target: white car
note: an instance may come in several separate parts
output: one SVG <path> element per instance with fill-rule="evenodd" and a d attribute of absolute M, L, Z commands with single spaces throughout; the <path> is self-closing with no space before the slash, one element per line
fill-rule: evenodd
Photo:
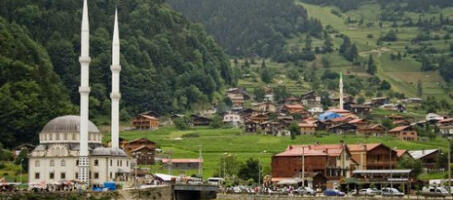
<path fill-rule="evenodd" d="M 383 188 L 382 191 L 382 196 L 396 196 L 403 197 L 405 194 L 394 188 Z"/>
<path fill-rule="evenodd" d="M 362 196 L 374 196 L 378 194 L 378 192 L 377 191 L 370 188 L 365 188 L 367 189 L 362 189 L 359 191 L 359 195 Z"/>

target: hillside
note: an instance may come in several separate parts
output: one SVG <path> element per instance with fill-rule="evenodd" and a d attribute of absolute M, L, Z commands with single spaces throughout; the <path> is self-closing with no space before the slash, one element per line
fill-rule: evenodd
<path fill-rule="evenodd" d="M 278 58 L 284 53 L 284 48 L 285 40 L 295 34 L 300 33 L 308 33 L 313 36 L 320 37 L 322 30 L 322 25 L 316 20 L 310 19 L 307 15 L 307 11 L 301 7 L 295 6 L 293 0 L 281 0 L 277 1 L 271 0 L 219 0 L 215 1 L 197 0 L 185 1 L 187 0 L 167 0 L 167 3 L 193 21 L 203 24 L 207 31 L 214 36 L 219 43 L 230 55 L 242 57 L 253 56 L 269 57 Z"/>
<path fill-rule="evenodd" d="M 91 83 L 90 106 L 90 117 L 95 120 L 110 114 L 110 88 L 111 40 L 114 10 L 117 5 L 119 12 L 121 47 L 121 78 L 122 106 L 121 114 L 123 118 L 150 110 L 163 114 L 171 112 L 183 112 L 207 107 L 218 99 L 218 91 L 229 85 L 235 86 L 236 82 L 227 56 L 211 37 L 198 25 L 193 24 L 159 0 L 137 1 L 133 0 L 117 4 L 113 1 L 89 1 L 91 41 L 91 52 L 90 79 Z M 12 109 L 3 111 L 0 121 L 3 136 L 0 141 L 8 146 L 18 144 L 9 142 L 21 137 L 20 142 L 31 142 L 35 135 L 49 119 L 62 114 L 77 113 L 76 109 L 59 112 L 63 107 L 60 102 L 79 104 L 79 66 L 78 57 L 80 50 L 80 26 L 82 2 L 69 0 L 55 1 L 8 0 L 0 2 L 0 17 L 3 17 L 2 24 L 11 24 L 19 30 L 3 34 L 1 56 L 4 62 L 21 61 L 30 65 L 29 69 L 37 71 L 27 76 L 2 71 L 9 70 L 6 65 L 0 65 L 3 79 L 0 85 L 4 91 L 11 87 L 15 87 L 15 91 L 21 91 L 17 86 L 11 86 L 15 81 L 22 84 L 32 78 L 45 83 L 53 83 L 48 87 L 38 88 L 24 85 L 22 91 L 37 90 L 50 101 L 39 100 L 38 102 L 48 107 L 41 108 L 34 103 L 34 95 L 30 92 L 25 93 L 30 99 L 17 94 L 17 98 L 12 100 L 2 95 L 0 102 L 7 106 L 1 109 Z M 14 42 L 10 37 L 27 39 L 24 44 Z M 19 66 L 11 66 L 14 70 L 21 71 Z M 99 124 L 109 122 L 95 121 Z M 0 29 L 4 32 L 8 29 Z"/>

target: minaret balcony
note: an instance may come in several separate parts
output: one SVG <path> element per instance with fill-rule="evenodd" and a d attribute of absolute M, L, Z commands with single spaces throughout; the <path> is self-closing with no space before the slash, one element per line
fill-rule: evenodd
<path fill-rule="evenodd" d="M 91 62 L 91 58 L 88 56 L 83 56 L 79 57 L 79 62 L 82 63 L 90 63 Z"/>
<path fill-rule="evenodd" d="M 121 94 L 118 92 L 112 92 L 110 95 L 111 99 L 120 99 L 121 98 Z"/>
<path fill-rule="evenodd" d="M 81 87 L 83 86 L 79 87 L 79 93 L 83 94 L 87 94 L 90 93 L 91 89 L 90 91 L 90 87 Z"/>
<path fill-rule="evenodd" d="M 120 72 L 121 70 L 121 65 L 111 65 L 111 67 L 110 68 L 112 72 Z"/>

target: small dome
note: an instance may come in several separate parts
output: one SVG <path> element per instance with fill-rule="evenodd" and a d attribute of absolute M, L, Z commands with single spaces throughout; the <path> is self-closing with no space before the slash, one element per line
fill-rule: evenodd
<path fill-rule="evenodd" d="M 80 132 L 80 116 L 74 115 L 68 115 L 64 116 L 61 116 L 53 119 L 46 124 L 42 130 L 41 133 L 76 133 Z M 99 131 L 95 124 L 90 121 L 88 121 L 88 132 L 91 133 L 99 133 Z"/>
<path fill-rule="evenodd" d="M 113 148 L 99 147 L 95 149 L 94 149 L 92 153 L 89 155 L 100 156 L 114 156 L 127 157 L 127 155 L 123 150 L 118 148 Z"/>

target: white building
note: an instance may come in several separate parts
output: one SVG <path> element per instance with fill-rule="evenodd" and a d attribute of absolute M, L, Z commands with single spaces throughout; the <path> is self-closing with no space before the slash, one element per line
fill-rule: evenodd
<path fill-rule="evenodd" d="M 90 91 L 89 80 L 89 66 L 91 59 L 89 55 L 89 31 L 88 8 L 87 0 L 84 0 L 81 30 L 81 55 L 79 59 L 81 67 L 81 84 L 79 88 L 80 96 L 80 116 L 71 115 L 58 117 L 47 123 L 42 130 L 39 135 L 40 144 L 33 150 L 29 156 L 29 186 L 34 188 L 34 185 L 50 185 L 68 181 L 76 181 L 84 185 L 97 184 L 102 184 L 107 181 L 112 181 L 121 182 L 128 181 L 130 175 L 132 163 L 135 164 L 135 160 L 127 155 L 123 150 L 119 148 L 119 103 L 121 96 L 119 89 L 120 75 L 121 68 L 120 61 L 120 45 L 118 25 L 118 16 L 116 11 L 115 17 L 112 47 L 112 63 L 111 67 L 112 75 L 112 91 L 111 95 L 112 103 L 111 129 L 112 135 L 111 148 L 104 147 L 102 144 L 102 135 L 94 124 L 88 119 L 89 113 L 89 95 Z"/>
<path fill-rule="evenodd" d="M 71 181 L 80 179 L 78 170 L 79 164 L 80 116 L 69 115 L 67 116 L 57 117 L 46 124 L 39 135 L 40 144 L 32 151 L 29 157 L 29 183 L 31 188 L 37 184 L 54 184 L 63 181 Z M 89 133 L 88 137 L 89 159 L 90 184 L 101 184 L 107 181 L 116 181 L 120 182 L 130 180 L 128 176 L 131 169 L 131 163 L 135 161 L 127 156 L 123 150 L 119 149 L 106 148 L 102 146 L 102 135 L 93 123 L 89 121 L 88 126 Z"/>
<path fill-rule="evenodd" d="M 236 126 L 237 126 L 243 123 L 241 116 L 239 114 L 229 113 L 227 114 L 225 114 L 223 120 L 224 123 L 228 123 L 233 125 Z"/>

